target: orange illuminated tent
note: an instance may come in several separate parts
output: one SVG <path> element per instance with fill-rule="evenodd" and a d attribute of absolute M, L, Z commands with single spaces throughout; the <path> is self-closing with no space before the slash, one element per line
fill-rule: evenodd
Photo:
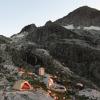
<path fill-rule="evenodd" d="M 26 91 L 30 90 L 34 89 L 33 88 L 28 81 L 23 80 L 20 80 L 16 81 L 13 87 L 14 90 Z"/>

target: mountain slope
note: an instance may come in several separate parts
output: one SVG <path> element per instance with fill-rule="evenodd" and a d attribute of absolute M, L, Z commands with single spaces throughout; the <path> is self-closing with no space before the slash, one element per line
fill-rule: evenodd
<path fill-rule="evenodd" d="M 93 8 L 91 8 L 87 6 L 82 6 L 84 7 L 81 7 L 68 14 L 68 15 L 62 18 L 55 21 L 55 23 L 59 24 L 63 26 L 65 26 L 73 24 L 75 26 L 100 26 L 100 11 Z"/>

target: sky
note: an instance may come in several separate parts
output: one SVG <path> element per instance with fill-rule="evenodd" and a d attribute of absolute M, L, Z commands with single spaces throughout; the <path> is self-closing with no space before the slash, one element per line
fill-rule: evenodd
<path fill-rule="evenodd" d="M 86 5 L 100 10 L 100 0 L 0 0 L 0 35 L 3 35 L 9 37 L 14 34 L 18 33 L 23 27 L 29 24 L 33 24 L 32 23 L 36 24 L 36 26 L 41 26 L 45 24 L 48 20 L 54 21 L 66 15 L 70 12 L 74 10 L 79 7 L 84 6 Z"/>

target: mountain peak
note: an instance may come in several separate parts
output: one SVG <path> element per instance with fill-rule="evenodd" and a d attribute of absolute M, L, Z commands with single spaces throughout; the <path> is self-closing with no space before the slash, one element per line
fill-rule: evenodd
<path fill-rule="evenodd" d="M 35 29 L 37 28 L 35 24 L 31 24 L 26 26 L 21 30 L 20 34 L 22 32 L 31 32 Z"/>
<path fill-rule="evenodd" d="M 81 13 L 85 13 L 87 14 L 92 13 L 100 11 L 99 10 L 92 8 L 88 6 L 83 6 L 81 7 L 80 7 L 73 11 L 74 15 L 76 12 Z"/>
<path fill-rule="evenodd" d="M 62 18 L 57 20 L 56 22 L 55 20 L 56 23 L 64 26 L 73 24 L 75 26 L 100 26 L 100 11 L 96 9 L 86 6 L 81 6 L 83 7 L 80 7 L 70 13 L 66 16 Z"/>
<path fill-rule="evenodd" d="M 50 20 L 46 22 L 45 26 L 51 25 L 53 22 Z"/>
<path fill-rule="evenodd" d="M 94 9 L 94 8 L 87 6 L 82 6 L 78 8 L 79 9 Z M 77 10 L 77 9 L 76 9 L 76 10 Z"/>

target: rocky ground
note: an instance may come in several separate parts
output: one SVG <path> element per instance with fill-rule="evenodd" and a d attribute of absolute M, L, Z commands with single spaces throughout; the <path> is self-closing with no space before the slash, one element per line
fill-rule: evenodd
<path fill-rule="evenodd" d="M 81 91 L 80 90 L 78 94 L 79 96 L 83 96 L 93 100 L 100 100 L 100 92 L 93 89 L 85 89 Z"/>
<path fill-rule="evenodd" d="M 45 91 L 41 90 L 38 90 L 33 92 L 25 91 L 13 91 L 7 92 L 5 97 L 1 94 L 3 94 L 1 90 L 0 92 L 0 97 L 1 99 L 0 100 L 53 100 L 53 98 L 52 98 L 48 95 L 47 94 Z M 8 99 L 5 99 L 6 98 Z"/>

